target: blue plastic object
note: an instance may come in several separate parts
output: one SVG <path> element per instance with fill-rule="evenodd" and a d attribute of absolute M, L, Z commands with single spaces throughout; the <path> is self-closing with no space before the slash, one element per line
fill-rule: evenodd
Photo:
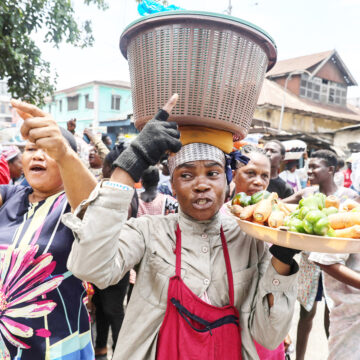
<path fill-rule="evenodd" d="M 183 9 L 174 5 L 164 6 L 157 2 L 152 0 L 142 0 L 142 1 L 138 6 L 138 11 L 141 16 L 143 16 L 157 13 L 166 11 L 183 10 L 185 9 Z"/>

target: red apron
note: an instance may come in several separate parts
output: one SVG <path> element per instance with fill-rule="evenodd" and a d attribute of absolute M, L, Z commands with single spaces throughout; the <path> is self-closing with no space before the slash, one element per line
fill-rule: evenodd
<path fill-rule="evenodd" d="M 181 279 L 181 231 L 177 225 L 176 236 L 176 275 L 170 278 L 168 292 L 166 313 L 159 333 L 157 347 L 157 360 L 217 360 L 221 359 L 232 360 L 241 360 L 241 340 L 238 310 L 234 306 L 234 292 L 233 279 L 229 255 L 224 233 L 221 227 L 221 238 L 228 278 L 230 304 L 223 307 L 213 306 L 203 301 L 190 290 Z"/>

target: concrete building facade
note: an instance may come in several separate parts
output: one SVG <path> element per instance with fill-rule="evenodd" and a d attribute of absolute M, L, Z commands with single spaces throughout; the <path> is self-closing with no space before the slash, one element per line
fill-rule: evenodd
<path fill-rule="evenodd" d="M 358 85 L 335 49 L 326 52 L 280 61 L 275 66 L 267 75 L 260 95 L 254 118 L 270 122 L 272 128 L 283 131 L 296 133 L 300 131 L 311 134 L 324 133 L 360 123 L 360 109 L 347 102 L 347 87 Z"/>
<path fill-rule="evenodd" d="M 52 98 L 47 101 L 44 110 L 52 114 L 61 127 L 66 127 L 67 120 L 76 119 L 77 126 L 76 130 L 79 134 L 86 128 L 90 128 L 96 132 L 107 132 L 115 142 L 116 136 L 119 132 L 131 133 L 136 131 L 131 121 L 132 105 L 130 83 L 122 81 L 99 81 L 95 80 L 90 82 L 78 85 L 67 89 L 56 91 Z"/>

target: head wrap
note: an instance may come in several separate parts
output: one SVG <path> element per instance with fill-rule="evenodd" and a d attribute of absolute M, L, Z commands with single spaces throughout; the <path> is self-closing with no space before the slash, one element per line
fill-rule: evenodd
<path fill-rule="evenodd" d="M 20 149 L 16 146 L 15 145 L 11 145 L 3 148 L 3 154 L 7 162 L 13 159 L 21 153 Z"/>
<path fill-rule="evenodd" d="M 232 179 L 232 170 L 235 170 L 238 166 L 239 162 L 246 165 L 250 159 L 243 155 L 238 151 L 235 151 L 229 154 L 226 154 L 218 148 L 212 145 L 207 144 L 203 143 L 192 143 L 183 146 L 180 151 L 173 155 L 169 157 L 168 162 L 168 166 L 171 178 L 175 169 L 175 168 L 188 162 L 196 161 L 201 160 L 210 160 L 214 161 L 218 163 L 225 168 L 226 177 L 229 184 Z"/>
<path fill-rule="evenodd" d="M 183 146 L 180 151 L 175 154 L 170 155 L 168 162 L 168 166 L 171 178 L 175 169 L 175 168 L 188 162 L 202 160 L 212 160 L 224 167 L 228 184 L 232 181 L 232 170 L 235 170 L 239 166 L 239 162 L 246 165 L 248 163 L 249 159 L 238 151 L 230 152 L 233 148 L 233 134 L 227 131 L 209 128 L 203 126 L 191 125 L 187 125 L 185 126 L 179 126 L 180 134 L 180 139 Z"/>
<path fill-rule="evenodd" d="M 201 160 L 212 160 L 218 163 L 222 166 L 225 166 L 225 156 L 223 152 L 218 148 L 214 146 L 208 144 L 202 143 L 192 143 L 185 145 L 175 154 L 169 157 L 168 162 L 168 166 L 171 177 L 176 167 L 189 162 Z"/>

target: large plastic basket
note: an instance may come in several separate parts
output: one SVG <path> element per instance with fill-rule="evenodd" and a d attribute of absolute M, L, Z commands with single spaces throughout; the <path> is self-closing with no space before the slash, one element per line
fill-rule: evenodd
<path fill-rule="evenodd" d="M 275 64 L 277 52 L 275 44 L 269 35 L 254 25 L 234 17 L 214 13 L 187 11 L 174 11 L 160 13 L 144 17 L 130 24 L 124 31 L 120 39 L 120 48 L 123 55 L 127 58 L 129 63 L 135 126 L 140 130 L 165 103 L 173 93 L 179 93 L 179 100 L 168 121 L 175 121 L 180 125 L 201 125 L 229 131 L 245 137 L 250 126 L 266 71 Z"/>

